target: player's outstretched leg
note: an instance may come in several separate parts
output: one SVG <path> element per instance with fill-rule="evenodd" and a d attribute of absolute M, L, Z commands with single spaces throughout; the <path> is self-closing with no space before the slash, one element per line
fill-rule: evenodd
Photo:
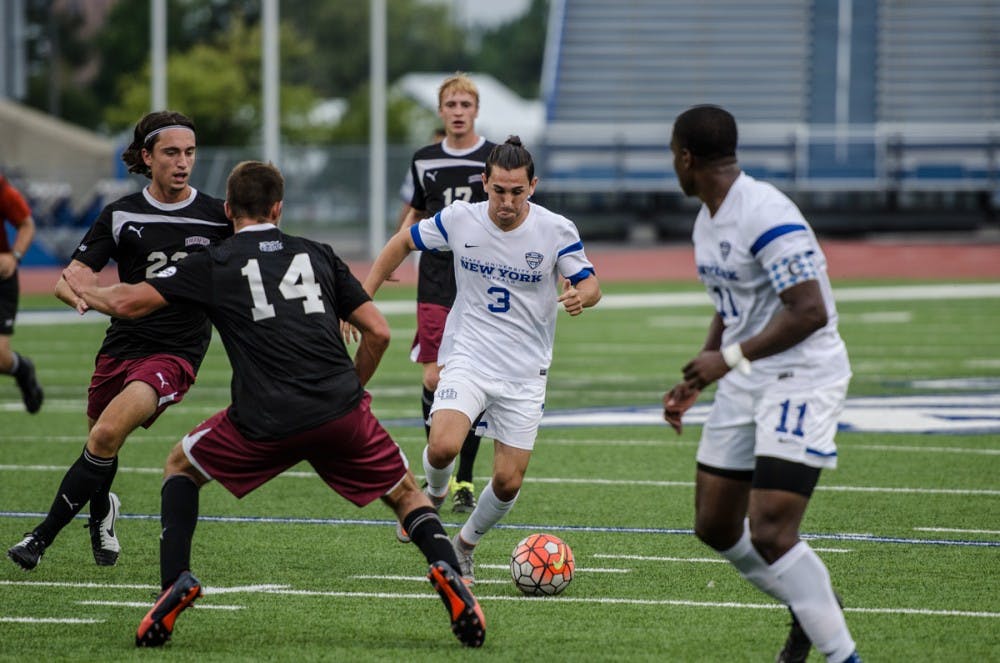
<path fill-rule="evenodd" d="M 460 576 L 447 562 L 437 561 L 430 565 L 428 578 L 440 596 L 449 614 L 452 631 L 464 646 L 479 647 L 485 642 L 485 620 L 478 602 Z"/>
<path fill-rule="evenodd" d="M 170 640 L 177 616 L 203 594 L 200 582 L 188 571 L 183 571 L 173 584 L 162 592 L 153 606 L 140 623 L 136 635 L 136 647 L 160 647 Z"/>

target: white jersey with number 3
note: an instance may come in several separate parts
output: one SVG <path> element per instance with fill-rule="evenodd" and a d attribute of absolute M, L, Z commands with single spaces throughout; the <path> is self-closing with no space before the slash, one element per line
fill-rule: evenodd
<path fill-rule="evenodd" d="M 818 280 L 827 309 L 827 325 L 785 351 L 754 361 L 752 374 L 746 377 L 733 370 L 723 378 L 745 387 L 764 384 L 788 374 L 801 375 L 821 385 L 850 376 L 851 371 L 845 346 L 837 330 L 837 313 L 826 267 L 826 259 L 810 226 L 792 201 L 771 184 L 759 182 L 744 173 L 737 178 L 713 217 L 703 204 L 695 221 L 693 237 L 698 274 L 724 323 L 722 346 L 743 341 L 759 333 L 783 307 L 779 294 L 787 288 L 809 280 Z"/>
<path fill-rule="evenodd" d="M 521 225 L 510 231 L 500 230 L 487 215 L 489 202 L 473 203 L 457 201 L 437 214 L 411 227 L 411 236 L 419 250 L 453 251 L 457 291 L 456 300 L 448 316 L 438 362 L 450 366 L 463 366 L 492 377 L 514 380 L 544 380 L 551 362 L 561 276 L 575 284 L 593 274 L 593 266 L 586 257 L 578 231 L 571 221 L 531 202 L 528 215 Z"/>

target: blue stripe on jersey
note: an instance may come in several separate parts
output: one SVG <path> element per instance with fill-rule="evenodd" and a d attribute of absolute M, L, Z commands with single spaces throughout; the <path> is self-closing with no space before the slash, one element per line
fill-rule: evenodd
<path fill-rule="evenodd" d="M 783 224 L 772 228 L 760 235 L 750 248 L 750 252 L 754 256 L 768 244 L 775 239 L 783 235 L 793 232 L 806 230 L 806 226 L 802 224 Z"/>
<path fill-rule="evenodd" d="M 595 274 L 593 267 L 588 267 L 575 274 L 571 276 L 567 277 L 570 282 L 574 286 L 583 280 Z"/>
<path fill-rule="evenodd" d="M 838 456 L 836 451 L 830 452 L 824 452 L 807 447 L 805 450 L 807 454 L 809 454 L 826 458 Z"/>
<path fill-rule="evenodd" d="M 419 234 L 418 224 L 415 224 L 410 227 L 410 231 L 411 237 L 414 243 L 418 250 L 425 251 L 429 250 L 423 242 Z"/>
<path fill-rule="evenodd" d="M 558 252 L 558 258 L 568 253 L 584 249 L 582 242 L 577 242 L 573 244 L 564 248 Z"/>
<path fill-rule="evenodd" d="M 435 223 L 443 237 L 446 242 L 448 241 L 448 235 L 442 223 L 441 218 L 441 212 L 439 212 L 434 216 Z"/>

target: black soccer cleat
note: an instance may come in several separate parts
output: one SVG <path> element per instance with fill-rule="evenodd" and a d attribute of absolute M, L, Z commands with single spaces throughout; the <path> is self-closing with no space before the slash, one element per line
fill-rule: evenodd
<path fill-rule="evenodd" d="M 7 550 L 7 556 L 26 571 L 34 569 L 39 562 L 46 548 L 46 544 L 34 533 L 27 533 L 22 541 Z"/>
<path fill-rule="evenodd" d="M 446 561 L 436 561 L 431 565 L 427 576 L 440 596 L 449 614 L 452 631 L 464 646 L 479 647 L 483 645 L 485 638 L 485 620 L 478 602 L 460 576 Z"/>
<path fill-rule="evenodd" d="M 170 640 L 177 617 L 199 597 L 203 594 L 200 582 L 188 571 L 183 571 L 173 584 L 161 593 L 154 605 L 142 620 L 137 631 L 135 641 L 137 647 L 160 647 Z"/>
<path fill-rule="evenodd" d="M 32 361 L 26 357 L 18 355 L 20 362 L 19 368 L 15 374 L 16 381 L 22 393 L 22 397 L 25 407 L 28 412 L 33 414 L 38 412 L 44 400 L 44 393 L 36 378 L 36 373 L 34 365 Z"/>
<path fill-rule="evenodd" d="M 800 623 L 793 612 L 789 609 L 792 619 L 789 634 L 783 647 L 775 659 L 775 663 L 806 663 L 812 644 L 811 641 L 802 628 Z"/>

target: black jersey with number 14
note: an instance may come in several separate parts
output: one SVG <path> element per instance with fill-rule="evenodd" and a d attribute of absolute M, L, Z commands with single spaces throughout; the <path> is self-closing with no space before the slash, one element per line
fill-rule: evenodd
<path fill-rule="evenodd" d="M 232 237 L 161 272 L 149 282 L 170 302 L 189 302 L 204 308 L 221 337 L 233 369 L 230 416 L 237 428 L 250 440 L 278 439 L 313 428 L 349 412 L 359 403 L 364 391 L 340 333 L 340 322 L 370 298 L 346 265 L 329 246 L 283 233 L 270 223 L 246 228 Z"/>

